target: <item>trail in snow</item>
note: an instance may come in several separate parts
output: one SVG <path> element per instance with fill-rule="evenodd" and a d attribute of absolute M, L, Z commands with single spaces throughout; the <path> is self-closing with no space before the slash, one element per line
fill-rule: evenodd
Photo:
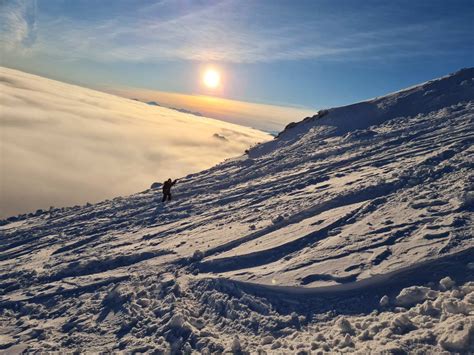
<path fill-rule="evenodd" d="M 306 120 L 282 132 L 277 140 L 253 148 L 246 156 L 229 160 L 208 170 L 182 178 L 173 190 L 174 202 L 161 204 L 159 190 L 152 190 L 91 205 L 50 210 L 2 221 L 0 252 L 0 300 L 2 329 L 0 347 L 11 349 L 167 350 L 174 352 L 258 351 L 403 351 L 473 351 L 474 311 L 472 213 L 474 206 L 473 146 L 474 136 L 474 68 L 369 102 L 329 110 L 327 115 Z M 451 285 L 437 284 L 449 275 L 459 286 Z"/>

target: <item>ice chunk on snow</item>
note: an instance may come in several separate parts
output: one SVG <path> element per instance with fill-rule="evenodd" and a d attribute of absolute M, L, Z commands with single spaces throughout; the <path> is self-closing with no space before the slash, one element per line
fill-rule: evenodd
<path fill-rule="evenodd" d="M 411 321 L 408 317 L 407 314 L 401 314 L 396 317 L 395 317 L 391 323 L 392 329 L 395 333 L 400 334 L 404 334 L 416 329 L 416 327 Z"/>
<path fill-rule="evenodd" d="M 448 276 L 444 278 L 439 281 L 442 290 L 448 290 L 452 288 L 455 284 L 455 282 Z"/>
<path fill-rule="evenodd" d="M 433 299 L 437 296 L 437 292 L 432 290 L 429 288 L 421 286 L 411 286 L 413 287 L 404 288 L 396 298 L 396 304 L 400 306 L 410 306 L 424 301 L 427 299 Z"/>
<path fill-rule="evenodd" d="M 469 312 L 467 304 L 458 300 L 454 298 L 449 298 L 443 301 L 443 303 L 442 308 L 444 313 L 459 314 L 465 314 L 465 315 L 469 314 Z"/>
<path fill-rule="evenodd" d="M 346 318 L 342 317 L 338 320 L 337 324 L 339 328 L 342 333 L 353 334 L 354 334 L 354 330 L 351 324 Z"/>
<path fill-rule="evenodd" d="M 419 312 L 420 314 L 425 315 L 432 317 L 437 317 L 440 313 L 440 309 L 436 308 L 431 300 L 427 300 L 427 301 L 420 305 L 419 308 Z"/>
<path fill-rule="evenodd" d="M 379 303 L 381 307 L 385 307 L 389 305 L 390 301 L 389 302 L 389 297 L 386 295 L 385 295 L 380 299 Z"/>

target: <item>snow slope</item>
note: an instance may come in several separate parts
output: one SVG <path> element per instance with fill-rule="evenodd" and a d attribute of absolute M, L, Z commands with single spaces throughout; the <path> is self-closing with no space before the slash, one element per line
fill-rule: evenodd
<path fill-rule="evenodd" d="M 205 171 L 184 177 L 174 189 L 176 200 L 162 206 L 156 189 L 91 205 L 53 210 L 3 222 L 0 250 L 0 303 L 2 328 L 0 346 L 6 349 L 169 351 L 173 353 L 240 352 L 294 353 L 325 352 L 474 352 L 474 270 L 473 209 L 474 69 L 468 69 L 388 96 L 345 107 L 330 109 L 326 116 L 310 118 L 285 130 L 277 139 L 253 148 L 247 155 L 227 161 Z"/>
<path fill-rule="evenodd" d="M 228 158 L 240 155 L 253 144 L 270 140 L 271 136 L 259 131 L 213 119 L 186 114 L 162 107 L 154 107 L 135 101 L 9 69 L 0 67 L 0 107 L 1 195 L 0 217 L 41 209 L 94 202 L 124 194 L 128 194 L 147 188 L 152 180 L 163 181 L 169 177 L 176 177 L 208 168 Z"/>

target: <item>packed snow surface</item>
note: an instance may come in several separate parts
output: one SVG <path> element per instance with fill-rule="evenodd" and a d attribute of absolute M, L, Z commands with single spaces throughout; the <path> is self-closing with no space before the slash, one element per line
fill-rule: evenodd
<path fill-rule="evenodd" d="M 0 348 L 16 351 L 26 350 L 159 351 L 178 353 L 250 352 L 254 353 L 383 352 L 400 354 L 408 352 L 474 352 L 474 270 L 473 209 L 474 69 L 468 69 L 388 96 L 326 112 L 290 126 L 274 140 L 251 149 L 248 154 L 181 179 L 173 189 L 174 201 L 162 205 L 159 190 L 152 189 L 127 197 L 119 197 L 93 205 L 50 210 L 4 221 L 1 227 L 0 264 Z"/>
<path fill-rule="evenodd" d="M 162 181 L 206 169 L 228 158 L 242 155 L 247 148 L 257 143 L 271 140 L 271 136 L 260 131 L 208 118 L 183 113 L 162 107 L 151 106 L 143 103 L 5 68 L 0 67 L 0 153 L 1 178 L 0 194 L 2 201 L 0 208 L 0 217 L 42 209 L 52 206 L 60 207 L 98 201 L 146 189 L 154 179 Z"/>

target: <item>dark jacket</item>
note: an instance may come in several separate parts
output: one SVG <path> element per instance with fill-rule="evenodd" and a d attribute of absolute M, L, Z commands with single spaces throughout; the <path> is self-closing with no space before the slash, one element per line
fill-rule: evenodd
<path fill-rule="evenodd" d="M 171 187 L 176 184 L 176 180 L 174 181 L 168 181 L 168 180 L 163 183 L 163 194 L 170 194 L 171 190 Z"/>

